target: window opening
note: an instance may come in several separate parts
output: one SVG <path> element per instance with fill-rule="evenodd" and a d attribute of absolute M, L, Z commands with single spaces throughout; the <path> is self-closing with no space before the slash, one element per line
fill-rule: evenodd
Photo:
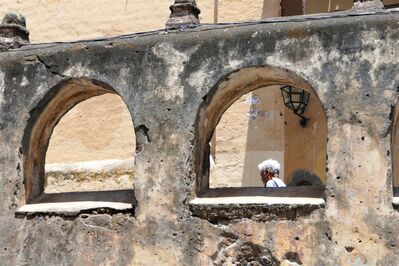
<path fill-rule="evenodd" d="M 259 88 L 242 96 L 229 107 L 222 116 L 214 132 L 210 146 L 214 151 L 210 156 L 209 188 L 240 187 L 264 187 L 260 177 L 259 164 L 268 159 L 276 160 L 280 165 L 278 177 L 288 186 L 294 186 L 325 185 L 326 153 L 326 123 L 324 113 L 317 97 L 313 94 L 306 93 L 306 109 L 303 108 L 301 114 L 306 114 L 308 120 L 306 127 L 303 123 L 304 119 L 299 119 L 298 115 L 286 106 L 284 100 L 282 92 L 288 86 L 279 85 Z"/>
<path fill-rule="evenodd" d="M 55 128 L 51 137 L 46 155 L 45 176 L 45 193 L 55 193 L 85 191 L 99 191 L 133 189 L 133 172 L 135 146 L 134 129 L 127 107 L 118 95 L 109 93 L 91 98 L 78 104 L 63 116 Z"/>
<path fill-rule="evenodd" d="M 45 213 L 59 213 L 63 215 L 73 215 L 88 210 L 109 209 L 119 211 L 132 211 L 136 204 L 132 181 L 134 173 L 135 135 L 130 114 L 126 105 L 114 89 L 104 83 L 86 78 L 64 80 L 51 89 L 30 113 L 30 118 L 25 131 L 22 145 L 24 156 L 25 205 L 18 208 L 16 214 Z"/>

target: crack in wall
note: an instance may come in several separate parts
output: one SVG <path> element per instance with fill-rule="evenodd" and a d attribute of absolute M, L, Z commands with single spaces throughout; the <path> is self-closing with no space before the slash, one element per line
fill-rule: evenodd
<path fill-rule="evenodd" d="M 71 77 L 60 73 L 60 72 L 54 70 L 54 68 L 57 68 L 57 66 L 50 65 L 43 60 L 38 54 L 37 57 L 36 55 L 38 61 L 51 73 L 55 75 L 59 76 L 63 78 L 67 77 Z"/>

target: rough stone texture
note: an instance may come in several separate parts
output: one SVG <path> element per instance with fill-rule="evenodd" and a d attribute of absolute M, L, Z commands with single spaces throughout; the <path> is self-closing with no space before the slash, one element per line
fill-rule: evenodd
<path fill-rule="evenodd" d="M 203 205 L 197 205 L 193 204 L 190 209 L 195 216 L 205 219 L 214 224 L 227 224 L 238 221 L 242 219 L 249 219 L 253 221 L 269 221 L 285 219 L 288 220 L 295 220 L 302 216 L 311 214 L 313 211 L 324 207 L 324 204 L 315 204 L 313 205 L 309 204 L 297 205 L 293 203 L 292 205 L 282 204 L 274 204 L 270 205 L 264 204 L 216 204 L 211 206 Z"/>
<path fill-rule="evenodd" d="M 399 16 L 397 12 L 382 11 L 376 14 L 349 17 L 337 12 L 334 18 L 318 17 L 296 18 L 291 21 L 200 27 L 186 32 L 167 34 L 163 31 L 105 40 L 65 44 L 34 45 L 0 54 L 0 233 L 0 261 L 7 265 L 194 265 L 245 263 L 271 264 L 300 262 L 304 265 L 395 265 L 398 260 L 398 213 L 392 206 L 391 145 L 392 120 L 397 97 L 399 63 L 398 62 Z M 239 89 L 227 88 L 235 99 L 253 88 L 285 81 L 316 92 L 326 113 L 328 129 L 326 191 L 326 207 L 292 219 L 259 221 L 243 218 L 219 226 L 191 215 L 188 201 L 196 196 L 196 179 L 200 179 L 200 132 L 214 130 L 197 124 L 198 111 L 209 104 L 226 81 L 234 79 L 242 74 L 248 77 Z M 136 128 L 136 137 L 141 134 L 142 151 L 136 159 L 134 187 L 138 205 L 133 216 L 126 214 L 84 214 L 73 218 L 39 215 L 27 218 L 15 217 L 15 208 L 24 204 L 24 157 L 27 151 L 22 139 L 29 122 L 37 116 L 38 104 L 52 96 L 60 82 L 70 79 L 79 80 L 83 77 L 99 86 L 111 86 L 126 102 Z"/>

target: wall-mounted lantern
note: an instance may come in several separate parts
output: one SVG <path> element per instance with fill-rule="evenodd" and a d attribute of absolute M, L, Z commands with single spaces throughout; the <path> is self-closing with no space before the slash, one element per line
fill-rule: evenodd
<path fill-rule="evenodd" d="M 294 112 L 297 116 L 301 117 L 300 126 L 305 127 L 308 120 L 308 118 L 307 118 L 302 115 L 305 111 L 307 105 L 309 101 L 310 93 L 304 90 L 296 88 L 291 86 L 285 85 L 280 88 L 282 93 L 283 100 L 285 105 Z"/>

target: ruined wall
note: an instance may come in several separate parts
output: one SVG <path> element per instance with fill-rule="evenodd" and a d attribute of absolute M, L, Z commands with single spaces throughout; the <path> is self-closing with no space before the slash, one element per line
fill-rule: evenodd
<path fill-rule="evenodd" d="M 0 54 L 0 232 L 0 261 L 7 265 L 127 265 L 203 265 L 255 261 L 266 264 L 341 265 L 395 265 L 398 259 L 398 212 L 392 207 L 391 142 L 391 113 L 397 99 L 399 56 L 397 47 L 399 14 L 395 11 L 346 17 L 338 12 L 334 18 L 317 17 L 291 21 L 201 27 L 183 32 L 158 32 L 100 41 L 81 42 L 69 44 L 34 45 Z M 197 124 L 198 110 L 212 102 L 213 95 L 242 75 L 248 78 L 240 85 L 248 92 L 260 86 L 272 85 L 282 81 L 295 83 L 318 94 L 327 117 L 328 136 L 325 198 L 302 198 L 303 204 L 292 198 L 260 197 L 265 202 L 259 203 L 253 197 L 226 199 L 214 198 L 205 203 L 196 197 L 195 183 L 199 178 L 198 135 L 206 126 Z M 133 213 L 98 210 L 67 217 L 61 214 L 16 215 L 16 210 L 25 204 L 25 157 L 27 153 L 24 135 L 28 130 L 29 121 L 34 121 L 43 99 L 50 98 L 60 82 L 70 79 L 82 81 L 111 86 L 126 102 L 135 126 L 142 125 L 148 129 L 149 143 L 139 141 L 144 149 L 136 159 L 135 192 L 137 204 Z M 234 97 L 235 91 L 227 88 Z"/>
<path fill-rule="evenodd" d="M 113 186 L 115 179 L 104 180 L 105 174 L 97 172 L 95 168 L 86 167 L 87 175 L 71 168 L 70 163 L 78 163 L 75 167 L 94 165 L 92 161 L 101 161 L 115 159 L 121 160 L 134 157 L 134 150 L 125 149 L 135 144 L 133 126 L 128 111 L 122 102 L 115 97 L 104 96 L 93 98 L 76 106 L 61 119 L 54 131 L 48 150 L 46 161 L 50 164 L 64 164 L 69 171 L 51 171 L 54 167 L 50 165 L 48 175 L 50 179 L 54 180 L 52 190 L 71 190 L 86 187 L 90 189 L 100 187 L 96 179 Z M 152 2 L 137 0 L 133 1 L 120 1 L 110 6 L 108 1 L 59 1 L 23 2 L 7 1 L 0 4 L 0 10 L 21 12 L 26 16 L 31 34 L 31 42 L 67 41 L 81 39 L 106 37 L 135 32 L 148 31 L 163 28 L 169 14 L 168 6 L 174 1 L 160 1 Z M 212 23 L 215 19 L 220 22 L 257 20 L 280 15 L 279 1 L 248 0 L 240 1 L 217 1 L 215 10 L 214 0 L 197 1 L 201 9 L 200 22 L 205 23 Z M 241 186 L 243 178 L 251 176 L 253 180 L 245 181 L 244 185 L 254 184 L 259 185 L 258 175 L 256 165 L 263 158 L 248 162 L 243 173 L 244 167 L 236 158 L 225 158 L 234 156 L 234 148 L 223 144 L 230 139 L 236 137 L 240 145 L 245 145 L 247 136 L 244 132 L 238 136 L 233 136 L 229 131 L 219 133 L 216 144 L 220 151 L 218 171 L 224 174 L 218 174 L 219 184 L 234 184 Z M 230 170 L 239 174 L 241 180 L 237 183 L 231 182 L 227 176 L 231 159 L 239 162 Z M 90 176 L 90 185 L 79 179 L 70 178 L 79 175 Z M 233 116 L 228 122 L 236 120 L 240 113 L 233 111 Z M 132 172 L 134 167 L 131 165 Z"/>
<path fill-rule="evenodd" d="M 110 5 L 108 1 L 40 1 L 18 2 L 9 0 L 0 2 L 0 12 L 13 11 L 21 12 L 26 16 L 32 42 L 68 41 L 80 39 L 99 38 L 163 28 L 169 14 L 168 7 L 172 1 L 167 0 L 152 2 L 140 0 L 118 1 Z M 91 99 L 88 103 L 83 103 L 72 109 L 73 115 L 66 115 L 59 123 L 54 132 L 48 150 L 47 163 L 64 163 L 79 162 L 83 163 L 100 160 L 133 158 L 134 154 L 123 147 L 131 147 L 135 141 L 133 129 L 128 112 L 123 103 L 115 98 L 103 96 Z M 281 15 L 280 0 L 233 0 L 222 0 L 216 1 L 216 10 L 214 0 L 201 0 L 197 2 L 201 9 L 200 20 L 203 23 L 241 21 L 253 21 Z M 246 145 L 248 137 L 244 131 L 249 129 L 247 125 L 240 135 L 233 135 L 227 130 L 218 133 L 214 147 L 218 146 L 219 155 L 218 168 L 219 184 L 232 184 L 229 178 L 231 171 L 242 180 L 238 182 L 246 186 L 261 185 L 259 180 L 256 165 L 270 155 L 265 153 L 262 159 L 260 153 L 256 156 L 235 153 L 237 149 L 224 144 L 234 138 L 240 146 Z M 330 6 L 341 5 L 345 2 L 345 9 L 350 7 L 349 1 L 306 1 L 304 6 L 307 13 L 312 13 L 334 11 Z M 318 176 L 324 176 L 324 167 L 322 162 L 317 164 L 318 168 L 305 162 L 313 159 L 305 158 L 294 163 L 288 158 L 290 162 L 282 172 L 283 177 L 286 169 L 288 179 L 292 172 L 300 168 L 316 169 Z M 113 114 L 117 112 L 122 119 L 117 121 L 109 115 L 100 120 L 96 117 L 95 110 L 102 110 L 101 113 Z M 240 115 L 241 110 L 232 110 L 230 117 L 225 123 L 232 124 Z M 271 157 L 279 160 L 284 168 L 283 152 L 281 148 L 277 153 L 270 153 Z M 296 153 L 295 145 L 286 145 L 292 152 Z M 294 124 L 295 117 L 290 116 L 286 119 L 294 119 L 289 125 Z M 281 99 L 279 94 L 276 99 L 264 99 L 273 101 Z M 291 139 L 289 130 L 285 139 Z M 281 138 L 276 134 L 274 142 Z M 120 134 L 115 133 L 115 128 L 119 129 Z M 263 146 L 271 142 L 264 141 Z M 313 153 L 308 153 L 309 157 L 313 157 Z M 254 149 L 248 146 L 247 151 Z M 86 112 L 89 108 L 93 112 Z M 293 137 L 299 138 L 297 134 Z"/>

